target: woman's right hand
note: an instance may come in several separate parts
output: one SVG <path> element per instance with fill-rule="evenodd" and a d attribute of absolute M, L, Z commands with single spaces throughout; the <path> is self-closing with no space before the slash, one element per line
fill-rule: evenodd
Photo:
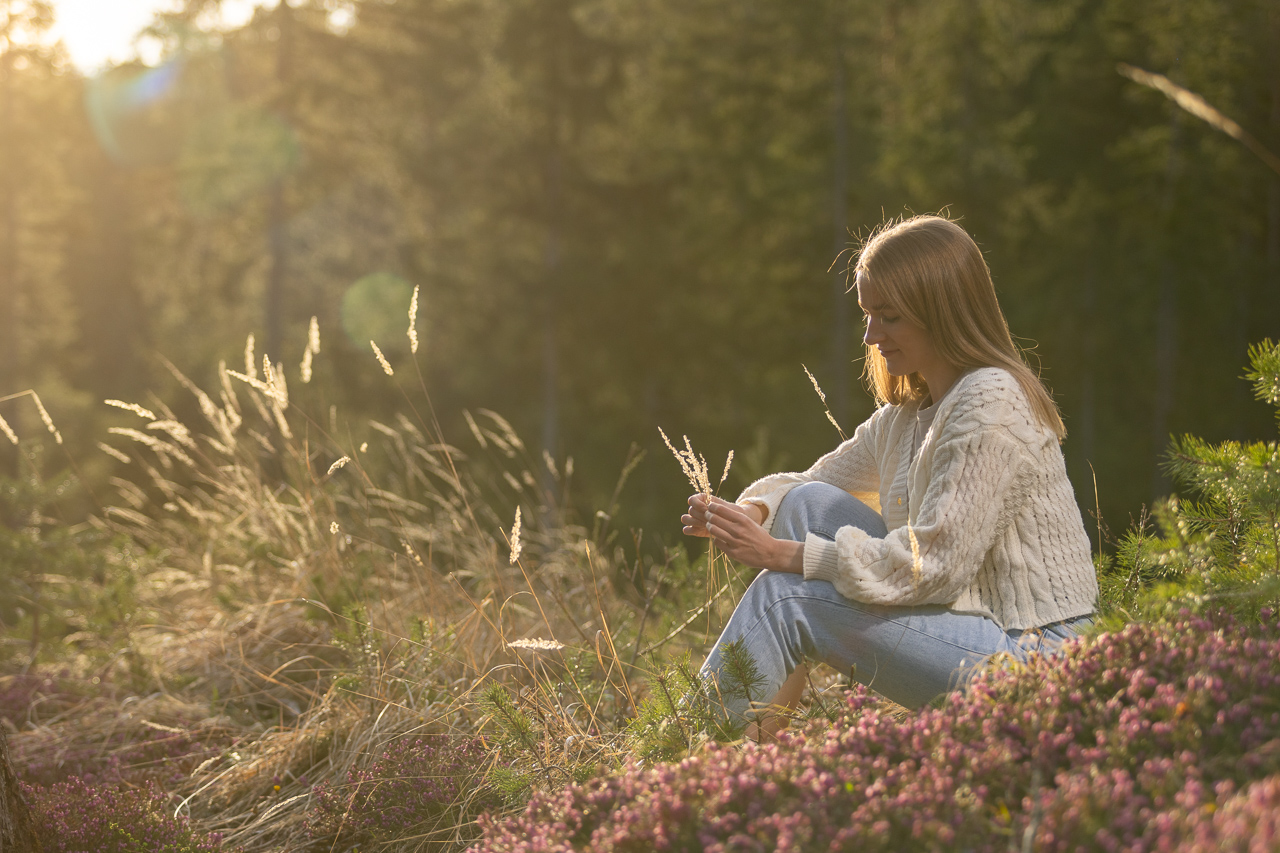
<path fill-rule="evenodd" d="M 706 528 L 706 515 L 709 504 L 706 495 L 700 492 L 692 495 L 688 498 L 688 511 L 681 518 L 684 533 L 691 536 L 707 538 L 709 534 Z M 761 507 L 755 503 L 744 505 L 734 505 L 734 508 L 742 512 L 758 524 L 763 524 L 763 513 Z M 728 503 L 717 498 L 712 499 L 722 504 Z"/>
<path fill-rule="evenodd" d="M 706 496 L 699 492 L 690 496 L 687 501 L 688 509 L 681 519 L 684 534 L 697 537 L 709 538 L 709 534 L 706 528 L 706 511 L 708 504 Z"/>

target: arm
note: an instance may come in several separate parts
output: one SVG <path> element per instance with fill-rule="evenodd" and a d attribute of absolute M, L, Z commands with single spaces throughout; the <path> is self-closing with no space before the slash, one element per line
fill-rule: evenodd
<path fill-rule="evenodd" d="M 779 504 L 791 489 L 806 482 L 818 481 L 832 484 L 852 493 L 879 493 L 878 443 L 885 420 L 893 408 L 886 406 L 878 410 L 857 428 L 853 436 L 831 452 L 822 457 L 804 472 L 774 474 L 763 478 L 750 485 L 736 500 L 741 505 L 757 507 L 761 517 L 759 522 L 768 532 Z"/>
<path fill-rule="evenodd" d="M 931 454 L 927 487 L 913 523 L 890 532 L 885 539 L 874 539 L 854 527 L 839 530 L 834 543 L 810 535 L 804 551 L 804 577 L 829 580 L 846 597 L 869 603 L 893 605 L 946 604 L 953 602 L 974 579 L 992 547 L 1025 500 L 1030 485 L 1027 434 L 1021 415 L 1005 402 L 979 400 L 945 426 Z"/>

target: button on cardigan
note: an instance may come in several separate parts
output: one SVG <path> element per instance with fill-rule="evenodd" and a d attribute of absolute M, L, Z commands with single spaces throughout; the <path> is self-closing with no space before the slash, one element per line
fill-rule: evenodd
<path fill-rule="evenodd" d="M 913 433 L 918 403 L 881 406 L 851 437 L 804 472 L 769 475 L 748 487 L 737 500 L 762 503 L 767 508 L 766 529 L 770 528 L 782 499 L 793 487 L 812 480 L 832 484 L 880 508 L 889 532 L 882 540 L 853 527 L 839 529 L 833 542 L 810 533 L 804 547 L 804 577 L 830 581 L 846 598 L 878 605 L 944 605 L 956 611 L 985 615 L 1007 630 L 1033 628 L 1091 613 L 1096 606 L 1098 587 L 1088 539 L 1055 433 L 1038 422 L 1016 377 L 1001 368 L 980 368 L 962 375 L 938 404 L 933 421 L 913 458 Z"/>

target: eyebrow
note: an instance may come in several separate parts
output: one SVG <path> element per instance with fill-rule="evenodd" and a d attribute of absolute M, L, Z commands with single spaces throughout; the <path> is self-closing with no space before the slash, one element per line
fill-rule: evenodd
<path fill-rule="evenodd" d="M 884 303 L 868 306 L 864 305 L 860 300 L 858 304 L 863 311 L 877 311 L 877 312 L 886 310 L 888 307 Z"/>

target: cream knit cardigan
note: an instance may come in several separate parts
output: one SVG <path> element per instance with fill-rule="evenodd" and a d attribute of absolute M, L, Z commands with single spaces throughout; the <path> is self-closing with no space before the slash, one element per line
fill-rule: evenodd
<path fill-rule="evenodd" d="M 793 487 L 813 480 L 833 484 L 875 506 L 876 496 L 889 533 L 882 540 L 854 527 L 840 528 L 833 542 L 810 533 L 804 544 L 804 577 L 830 581 L 845 598 L 882 605 L 944 605 L 955 611 L 986 615 L 1007 630 L 1033 628 L 1091 613 L 1097 601 L 1097 580 L 1082 519 L 1055 435 L 1036 421 L 1017 379 L 1001 368 L 981 368 L 964 374 L 943 398 L 914 460 L 911 453 L 918 404 L 886 405 L 877 410 L 850 438 L 803 473 L 776 474 L 759 480 L 744 491 L 738 502 L 759 502 L 767 508 L 765 528 L 770 529 L 782 499 Z"/>

